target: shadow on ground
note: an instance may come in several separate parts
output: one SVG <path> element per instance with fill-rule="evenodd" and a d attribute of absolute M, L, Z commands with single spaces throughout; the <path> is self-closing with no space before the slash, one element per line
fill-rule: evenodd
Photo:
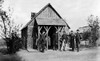
<path fill-rule="evenodd" d="M 10 55 L 6 55 L 0 54 L 0 61 L 21 61 L 21 57 L 17 56 L 16 54 Z"/>
<path fill-rule="evenodd" d="M 20 57 L 16 54 L 7 54 L 7 49 L 6 48 L 2 48 L 1 50 L 0 48 L 0 61 L 21 61 L 21 57 Z"/>

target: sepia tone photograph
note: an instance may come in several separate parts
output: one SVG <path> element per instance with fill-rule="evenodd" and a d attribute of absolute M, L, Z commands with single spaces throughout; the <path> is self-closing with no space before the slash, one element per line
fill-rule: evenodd
<path fill-rule="evenodd" d="M 0 0 L 0 61 L 100 61 L 100 0 Z"/>

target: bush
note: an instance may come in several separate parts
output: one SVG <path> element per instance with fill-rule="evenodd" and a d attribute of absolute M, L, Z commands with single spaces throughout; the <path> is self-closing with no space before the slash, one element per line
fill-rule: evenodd
<path fill-rule="evenodd" d="M 7 48 L 1 48 L 0 51 L 1 54 L 7 54 Z"/>
<path fill-rule="evenodd" d="M 10 54 L 17 53 L 15 52 L 22 48 L 22 39 L 15 34 L 17 33 L 11 35 L 13 36 L 11 38 L 7 38 L 5 39 L 6 41 L 8 53 Z"/>
<path fill-rule="evenodd" d="M 83 33 L 83 40 L 87 41 L 85 40 L 89 39 L 90 35 L 91 37 L 91 32 L 87 32 L 89 31 Z"/>

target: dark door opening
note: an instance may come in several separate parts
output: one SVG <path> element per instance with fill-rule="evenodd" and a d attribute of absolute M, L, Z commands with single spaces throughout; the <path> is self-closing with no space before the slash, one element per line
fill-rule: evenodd
<path fill-rule="evenodd" d="M 56 30 L 54 26 L 52 26 L 49 31 L 48 34 L 51 40 L 50 41 L 51 45 L 50 43 L 50 46 L 48 46 L 49 49 L 53 49 L 53 39 L 52 35 L 56 32 Z"/>

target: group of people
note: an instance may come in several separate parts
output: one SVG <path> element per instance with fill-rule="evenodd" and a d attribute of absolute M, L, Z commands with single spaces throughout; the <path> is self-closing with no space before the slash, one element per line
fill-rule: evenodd
<path fill-rule="evenodd" d="M 44 52 L 45 50 L 48 49 L 48 45 L 50 45 L 51 44 L 51 40 L 54 41 L 52 42 L 53 45 L 52 46 L 53 47 L 53 50 L 59 50 L 62 51 L 62 50 L 65 51 L 66 48 L 66 45 L 69 45 L 70 48 L 72 48 L 72 51 L 74 51 L 75 49 L 77 49 L 77 51 L 79 52 L 79 47 L 80 47 L 80 39 L 82 38 L 80 37 L 79 30 L 78 29 L 76 33 L 73 33 L 73 31 L 70 32 L 70 34 L 66 34 L 66 32 L 64 31 L 63 34 L 60 37 L 59 34 L 56 32 L 52 35 L 52 39 L 50 39 L 50 37 L 49 36 L 45 34 L 45 32 L 42 32 L 39 38 L 37 43 L 37 47 L 39 51 Z M 67 47 L 68 47 L 68 46 Z"/>
<path fill-rule="evenodd" d="M 81 41 L 81 37 L 79 33 L 79 31 L 78 29 L 74 35 L 73 31 L 71 31 L 70 36 L 69 34 L 70 39 L 69 43 L 70 41 L 70 46 L 72 49 L 73 52 L 75 49 L 76 48 L 79 53 L 80 41 Z"/>
<path fill-rule="evenodd" d="M 57 44 L 61 47 L 58 49 L 61 51 L 65 51 L 66 47 L 72 48 L 71 49 L 73 52 L 75 49 L 79 52 L 80 43 L 81 39 L 81 36 L 78 29 L 75 34 L 72 30 L 69 34 L 65 34 L 67 33 L 64 31 L 61 37 L 60 36 L 60 40 L 58 37 L 59 41 L 58 39 L 59 44 Z"/>

